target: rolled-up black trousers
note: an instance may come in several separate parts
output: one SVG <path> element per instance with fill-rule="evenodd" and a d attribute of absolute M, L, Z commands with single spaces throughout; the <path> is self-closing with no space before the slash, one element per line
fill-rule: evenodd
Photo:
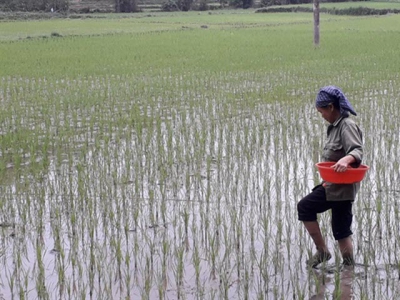
<path fill-rule="evenodd" d="M 327 201 L 326 199 L 325 188 L 321 185 L 317 185 L 312 191 L 312 192 L 299 201 L 297 205 L 298 213 L 298 219 L 301 221 L 317 221 L 317 213 L 321 213 L 331 209 L 332 215 L 331 223 L 333 235 L 336 241 L 352 235 L 351 226 L 353 217 L 352 210 L 352 200 L 346 201 Z"/>

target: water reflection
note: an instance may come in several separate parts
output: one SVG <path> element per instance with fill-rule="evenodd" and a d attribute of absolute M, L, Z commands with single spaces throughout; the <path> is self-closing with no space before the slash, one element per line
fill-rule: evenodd
<path fill-rule="evenodd" d="M 347 300 L 354 299 L 353 289 L 354 277 L 355 279 L 354 267 L 350 266 L 342 266 L 339 270 L 321 269 L 312 269 L 311 280 L 315 282 L 316 293 L 310 297 L 310 300 L 321 300 L 326 299 L 343 300 Z M 333 292 L 330 290 L 333 289 Z"/>

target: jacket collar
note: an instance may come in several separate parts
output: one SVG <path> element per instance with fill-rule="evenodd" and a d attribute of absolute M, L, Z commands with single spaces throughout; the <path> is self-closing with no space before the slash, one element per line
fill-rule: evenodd
<path fill-rule="evenodd" d="M 345 116 L 341 115 L 334 123 L 329 125 L 327 129 L 327 134 L 328 136 L 330 132 L 333 128 L 338 126 L 341 121 L 345 118 L 346 118 Z"/>

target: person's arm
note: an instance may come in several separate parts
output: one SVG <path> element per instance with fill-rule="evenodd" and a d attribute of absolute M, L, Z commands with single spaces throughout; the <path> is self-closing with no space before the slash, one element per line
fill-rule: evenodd
<path fill-rule="evenodd" d="M 346 156 L 342 158 L 331 167 L 337 172 L 345 172 L 350 164 L 351 164 L 357 161 L 356 160 L 353 155 L 346 155 Z"/>

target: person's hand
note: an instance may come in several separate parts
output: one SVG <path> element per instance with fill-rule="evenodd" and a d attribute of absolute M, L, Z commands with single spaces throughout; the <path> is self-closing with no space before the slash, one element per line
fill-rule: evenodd
<path fill-rule="evenodd" d="M 349 155 L 342 158 L 331 167 L 332 168 L 336 171 L 334 172 L 345 172 L 348 168 L 349 164 L 355 162 L 355 158 L 353 156 Z"/>

